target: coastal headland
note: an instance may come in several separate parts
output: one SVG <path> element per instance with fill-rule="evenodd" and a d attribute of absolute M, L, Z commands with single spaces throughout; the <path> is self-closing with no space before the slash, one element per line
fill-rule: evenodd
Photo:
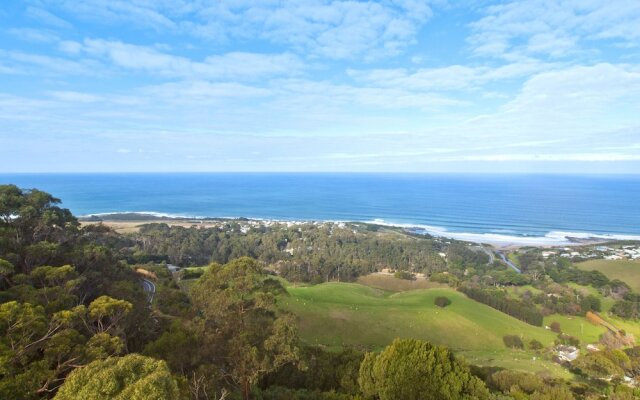
<path fill-rule="evenodd" d="M 394 224 L 376 220 L 372 221 L 325 221 L 281 220 L 242 218 L 198 218 L 164 215 L 153 213 L 139 213 L 116 213 L 89 215 L 79 218 L 82 224 L 104 224 L 119 233 L 137 232 L 142 225 L 156 223 L 162 223 L 171 226 L 206 228 L 214 228 L 230 222 L 237 223 L 245 230 L 262 226 L 270 226 L 281 224 L 290 226 L 309 224 L 319 225 L 328 224 L 337 224 L 341 226 L 348 224 L 389 229 L 409 235 L 423 235 L 483 245 L 498 250 L 512 250 L 524 247 L 551 248 L 569 246 L 591 246 L 617 242 L 640 241 L 640 236 L 602 234 L 598 235 L 570 232 L 550 232 L 544 236 L 521 236 L 490 233 L 475 233 L 453 232 L 437 227 L 413 226 L 409 224 Z"/>

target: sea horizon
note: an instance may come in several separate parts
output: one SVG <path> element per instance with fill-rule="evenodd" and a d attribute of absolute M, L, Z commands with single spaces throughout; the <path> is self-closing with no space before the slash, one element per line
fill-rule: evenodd
<path fill-rule="evenodd" d="M 597 237 L 615 240 L 640 240 L 640 175 L 512 174 L 406 173 L 250 172 L 178 172 L 174 173 L 94 173 L 0 174 L 0 183 L 12 183 L 24 188 L 39 188 L 62 200 L 62 205 L 78 216 L 132 213 L 185 218 L 242 218 L 277 221 L 362 222 L 413 228 L 423 233 L 477 242 L 494 242 L 538 245 L 564 244 L 567 237 L 587 239 Z"/>

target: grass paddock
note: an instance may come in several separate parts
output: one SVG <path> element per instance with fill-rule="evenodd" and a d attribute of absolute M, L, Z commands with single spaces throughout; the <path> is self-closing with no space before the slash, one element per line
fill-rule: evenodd
<path fill-rule="evenodd" d="M 325 283 L 313 286 L 288 286 L 289 296 L 282 299 L 283 307 L 297 315 L 301 339 L 308 344 L 320 345 L 330 349 L 353 347 L 365 350 L 380 350 L 397 337 L 420 339 L 447 346 L 477 365 L 490 365 L 533 372 L 542 372 L 556 376 L 566 376 L 566 371 L 552 363 L 541 359 L 531 352 L 507 349 L 502 342 L 503 335 L 519 335 L 526 344 L 534 338 L 547 346 L 551 345 L 556 336 L 553 332 L 530 325 L 468 298 L 463 294 L 448 288 L 421 289 L 395 293 L 354 283 Z M 434 300 L 439 296 L 448 297 L 452 303 L 443 309 L 435 305 Z"/>

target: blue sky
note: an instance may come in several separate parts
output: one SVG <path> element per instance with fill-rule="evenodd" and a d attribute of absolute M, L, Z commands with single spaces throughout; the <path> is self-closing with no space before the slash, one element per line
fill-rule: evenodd
<path fill-rule="evenodd" d="M 0 172 L 187 171 L 340 171 L 640 173 L 640 2 L 636 0 L 419 1 L 239 0 L 28 0 L 3 2 L 0 8 Z"/>

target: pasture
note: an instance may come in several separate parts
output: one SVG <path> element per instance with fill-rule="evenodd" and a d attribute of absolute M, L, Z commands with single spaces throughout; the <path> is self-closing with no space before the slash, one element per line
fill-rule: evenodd
<path fill-rule="evenodd" d="M 628 284 L 635 292 L 640 292 L 640 261 L 626 260 L 610 260 L 596 259 L 574 264 L 577 267 L 584 270 L 597 270 L 601 272 L 610 279 L 618 279 Z"/>
<path fill-rule="evenodd" d="M 519 335 L 526 344 L 534 338 L 548 347 L 557 335 L 541 327 L 532 326 L 482 304 L 469 299 L 465 295 L 448 288 L 423 289 L 400 292 L 391 292 L 354 283 L 325 283 L 313 286 L 288 286 L 289 296 L 281 300 L 284 308 L 297 314 L 301 338 L 307 343 L 334 349 L 349 346 L 366 350 L 380 350 L 396 337 L 421 339 L 448 346 L 470 362 L 479 365 L 494 365 L 534 372 L 544 372 L 557 376 L 566 376 L 566 372 L 552 363 L 542 360 L 533 353 L 526 351 L 506 349 L 502 340 L 503 335 Z M 434 301 L 437 296 L 447 296 L 453 303 L 444 309 L 436 306 Z"/>

